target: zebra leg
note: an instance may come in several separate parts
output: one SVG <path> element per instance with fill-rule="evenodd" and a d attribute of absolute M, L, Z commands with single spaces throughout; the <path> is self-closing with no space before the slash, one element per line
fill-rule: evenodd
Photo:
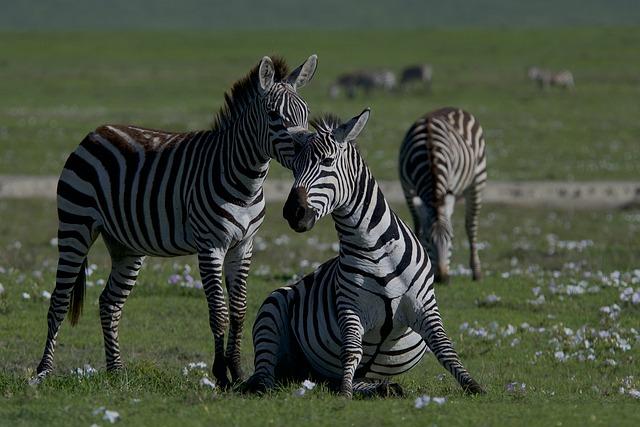
<path fill-rule="evenodd" d="M 404 397 L 404 392 L 400 384 L 384 380 L 376 380 L 365 378 L 361 378 L 353 380 L 353 395 L 366 398 L 375 397 L 387 398 L 390 397 Z"/>
<path fill-rule="evenodd" d="M 417 325 L 413 329 L 422 336 L 429 348 L 438 360 L 456 379 L 462 387 L 465 392 L 469 394 L 481 394 L 485 393 L 482 387 L 471 376 L 461 363 L 460 359 L 444 329 L 441 317 L 434 300 L 431 301 L 432 307 L 422 314 L 417 321 Z"/>
<path fill-rule="evenodd" d="M 59 258 L 56 276 L 56 284 L 50 300 L 50 304 L 47 316 L 48 331 L 43 355 L 36 371 L 41 379 L 53 370 L 53 362 L 57 336 L 61 325 L 69 309 L 72 296 L 76 292 L 84 293 L 85 271 L 87 260 L 87 254 L 97 235 L 92 224 L 65 224 L 61 219 L 58 232 L 58 242 Z M 72 314 L 71 322 L 73 326 L 78 318 Z M 77 295 L 76 298 L 82 299 L 82 295 Z"/>
<path fill-rule="evenodd" d="M 121 360 L 118 336 L 118 328 L 122 313 L 122 309 L 128 297 L 136 282 L 138 274 L 144 260 L 144 256 L 129 256 L 125 257 L 112 258 L 112 267 L 107 284 L 99 298 L 100 315 L 104 341 L 107 371 L 113 371 L 122 368 L 123 365 Z"/>
<path fill-rule="evenodd" d="M 222 270 L 224 255 L 221 251 L 208 250 L 199 252 L 198 255 L 199 267 L 209 311 L 209 322 L 214 338 L 214 344 L 215 352 L 212 373 L 221 387 L 225 388 L 229 387 L 230 382 L 227 376 L 227 366 L 224 353 L 225 332 L 228 321 L 228 312 L 225 300 L 222 284 Z"/>
<path fill-rule="evenodd" d="M 285 291 L 281 290 L 276 290 L 267 298 L 259 309 L 253 329 L 254 357 L 254 374 L 242 385 L 242 391 L 256 393 L 264 392 L 275 387 L 276 381 L 276 370 L 284 356 L 291 356 L 289 308 Z M 295 366 L 301 361 L 294 361 Z"/>
<path fill-rule="evenodd" d="M 246 292 L 247 278 L 251 262 L 252 252 L 252 240 L 251 238 L 244 241 L 237 246 L 229 250 L 225 258 L 224 266 L 226 287 L 229 298 L 230 316 L 229 332 L 225 357 L 229 369 L 231 374 L 231 381 L 236 382 L 242 380 L 241 357 L 240 352 L 243 328 L 247 305 Z"/>
<path fill-rule="evenodd" d="M 341 362 L 343 369 L 343 374 L 340 387 L 340 393 L 346 398 L 351 399 L 353 394 L 353 380 L 355 372 L 362 358 L 363 353 L 362 344 L 363 328 L 359 317 L 351 299 L 339 294 L 337 296 L 338 322 L 341 334 L 342 343 L 341 352 Z"/>
<path fill-rule="evenodd" d="M 473 280 L 480 280 L 482 276 L 480 259 L 478 254 L 477 239 L 478 215 L 481 206 L 482 192 L 482 188 L 476 185 L 474 185 L 465 192 L 465 225 L 469 243 L 470 251 L 470 267 L 472 271 L 472 276 Z"/>

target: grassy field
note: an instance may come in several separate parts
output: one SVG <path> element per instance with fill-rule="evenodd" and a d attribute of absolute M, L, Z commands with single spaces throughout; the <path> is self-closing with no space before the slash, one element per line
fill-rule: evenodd
<path fill-rule="evenodd" d="M 462 106 L 477 115 L 486 130 L 491 179 L 542 180 L 638 179 L 640 116 L 640 58 L 636 53 L 640 38 L 640 28 L 586 29 L 488 30 L 477 29 L 451 30 L 323 32 L 319 31 L 186 33 L 168 32 L 39 33 L 3 32 L 0 38 L 0 146 L 0 174 L 58 174 L 67 155 L 89 131 L 104 123 L 129 123 L 171 130 L 206 129 L 222 101 L 222 93 L 265 54 L 280 53 L 296 66 L 312 53 L 319 54 L 319 67 L 315 80 L 302 91 L 313 112 L 332 111 L 348 118 L 370 105 L 373 117 L 360 143 L 377 178 L 397 179 L 396 161 L 399 144 L 411 123 L 426 112 L 445 105 Z M 339 73 L 364 67 L 388 67 L 397 71 L 407 64 L 429 62 L 435 69 L 433 92 L 381 93 L 350 99 L 331 100 L 327 95 L 328 86 Z M 541 93 L 526 77 L 526 68 L 531 65 L 573 70 L 576 81 L 576 91 L 549 90 Z M 272 176 L 288 176 L 281 168 L 273 168 Z"/>
<path fill-rule="evenodd" d="M 293 396 L 299 384 L 290 385 L 264 398 L 249 398 L 201 386 L 198 381 L 209 371 L 196 369 L 183 376 L 183 369 L 188 363 L 204 361 L 209 368 L 213 351 L 203 291 L 167 283 L 172 274 L 184 275 L 186 263 L 195 269 L 194 257 L 168 260 L 149 259 L 141 273 L 139 283 L 128 302 L 121 325 L 121 346 L 128 369 L 114 376 L 105 372 L 97 299 L 108 270 L 108 259 L 101 241 L 92 250 L 89 261 L 97 265 L 90 280 L 84 315 L 76 329 L 65 323 L 60 335 L 55 375 L 36 388 L 26 384 L 38 362 L 45 336 L 47 302 L 41 291 L 52 291 L 57 253 L 49 240 L 56 235 L 55 206 L 51 201 L 0 201 L 0 280 L 6 290 L 0 297 L 0 425 L 108 425 L 98 407 L 119 412 L 122 425 L 190 424 L 195 425 L 357 425 L 523 425 L 636 425 L 640 422 L 639 401 L 627 393 L 640 387 L 637 368 L 640 355 L 639 307 L 619 296 L 628 286 L 640 293 L 639 211 L 561 212 L 488 206 L 481 219 L 482 258 L 487 276 L 482 283 L 473 283 L 464 270 L 467 254 L 460 211 L 455 215 L 456 240 L 453 265 L 458 273 L 449 286 L 439 286 L 437 293 L 446 326 L 468 368 L 486 387 L 488 395 L 476 398 L 464 397 L 451 377 L 428 354 L 417 368 L 398 378 L 408 395 L 405 399 L 343 401 L 319 387 L 300 397 Z M 269 291 L 334 255 L 332 223 L 326 218 L 311 234 L 293 235 L 280 216 L 280 205 L 269 205 L 267 222 L 261 231 L 249 284 L 248 330 L 259 305 Z M 445 404 L 414 408 L 414 399 L 424 394 L 447 397 Z M 250 339 L 246 332 L 243 362 L 246 372 L 251 372 L 252 354 Z M 80 376 L 70 372 L 87 364 L 99 370 L 92 376 Z M 406 210 L 400 205 L 398 211 L 406 218 Z M 606 314 L 601 307 L 607 307 L 615 314 Z"/>

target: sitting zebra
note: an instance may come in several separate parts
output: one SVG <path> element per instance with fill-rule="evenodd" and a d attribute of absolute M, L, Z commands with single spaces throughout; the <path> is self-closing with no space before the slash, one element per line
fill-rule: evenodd
<path fill-rule="evenodd" d="M 573 75 L 569 70 L 563 70 L 558 72 L 554 72 L 550 70 L 537 67 L 530 67 L 527 72 L 529 79 L 537 83 L 541 89 L 546 89 L 553 85 L 567 89 L 572 89 L 575 87 Z"/>
<path fill-rule="evenodd" d="M 175 133 L 141 128 L 136 126 L 104 125 L 87 135 L 66 161 L 58 183 L 57 194 L 59 223 L 58 234 L 59 259 L 55 285 L 47 317 L 48 331 L 43 357 L 37 369 L 38 378 L 44 378 L 53 368 L 54 350 L 59 329 L 71 305 L 71 324 L 75 325 L 81 312 L 85 285 L 85 269 L 88 251 L 99 235 L 103 237 L 112 259 L 112 269 L 99 302 L 108 371 L 123 367 L 119 349 L 118 328 L 123 306 L 134 286 L 145 256 L 171 257 L 197 253 L 215 349 L 213 374 L 221 386 L 228 386 L 227 367 L 234 382 L 240 379 L 240 343 L 246 308 L 246 282 L 252 254 L 253 239 L 264 218 L 265 204 L 262 187 L 272 157 L 287 166 L 295 154 L 290 130 L 307 129 L 308 108 L 296 91 L 312 79 L 318 60 L 314 54 L 291 74 L 283 60 L 265 57 L 225 95 L 225 104 L 216 117 L 213 129 L 194 132 Z M 222 271 L 224 265 L 229 311 L 225 302 Z M 227 324 L 229 329 L 226 351 L 224 347 Z"/>
<path fill-rule="evenodd" d="M 399 158 L 399 169 L 401 183 L 408 206 L 414 221 L 415 232 L 427 250 L 431 259 L 436 265 L 436 281 L 445 283 L 448 279 L 453 231 L 451 220 L 456 199 L 465 196 L 465 225 L 470 247 L 470 263 L 473 280 L 481 279 L 481 269 L 477 243 L 477 232 L 478 214 L 481 207 L 482 193 L 487 180 L 485 144 L 482 128 L 474 116 L 463 110 L 448 107 L 432 111 L 414 123 L 408 131 L 402 143 Z"/>
<path fill-rule="evenodd" d="M 431 89 L 432 80 L 433 76 L 433 70 L 431 65 L 427 64 L 422 64 L 420 65 L 415 65 L 409 66 L 404 69 L 401 74 L 400 85 L 406 87 L 413 83 L 417 83 L 424 86 L 427 90 Z"/>
<path fill-rule="evenodd" d="M 331 115 L 312 122 L 318 133 L 309 135 L 293 164 L 294 184 L 282 213 L 296 232 L 309 231 L 321 217 L 332 214 L 340 241 L 339 256 L 330 260 L 295 284 L 272 292 L 260 308 L 254 327 L 255 373 L 243 386 L 250 391 L 263 391 L 274 387 L 276 382 L 309 377 L 329 383 L 347 397 L 369 385 L 383 395 L 389 391 L 389 383 L 369 383 L 366 378 L 387 377 L 407 371 L 418 363 L 428 347 L 468 393 L 483 393 L 482 389 L 462 365 L 444 329 L 436 301 L 430 260 L 424 249 L 410 229 L 390 208 L 355 145 L 355 140 L 366 124 L 369 114 L 368 109 L 344 125 Z"/>
<path fill-rule="evenodd" d="M 389 70 L 361 70 L 343 74 L 338 77 L 334 83 L 329 87 L 329 93 L 332 98 L 337 98 L 343 90 L 349 98 L 354 98 L 359 90 L 363 91 L 367 96 L 373 89 L 381 89 L 387 91 L 392 91 L 397 86 L 397 80 L 395 74 Z"/>

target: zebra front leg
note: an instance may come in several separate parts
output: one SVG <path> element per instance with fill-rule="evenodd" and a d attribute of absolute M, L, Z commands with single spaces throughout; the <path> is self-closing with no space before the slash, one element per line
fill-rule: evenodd
<path fill-rule="evenodd" d="M 413 329 L 422 336 L 426 343 L 437 359 L 456 379 L 467 394 L 478 394 L 485 393 L 482 387 L 471 376 L 462 364 L 457 353 L 454 349 L 450 339 L 446 334 L 440 314 L 435 303 L 435 298 L 429 299 L 433 305 L 420 316 L 419 316 Z"/>
<path fill-rule="evenodd" d="M 338 322 L 341 334 L 342 343 L 341 350 L 341 362 L 343 369 L 343 374 L 340 387 L 340 393 L 346 398 L 351 399 L 353 395 L 353 380 L 355 372 L 362 358 L 363 353 L 362 344 L 362 338 L 364 331 L 357 311 L 353 305 L 354 301 L 344 296 L 338 294 L 337 298 L 338 318 Z"/>
<path fill-rule="evenodd" d="M 242 380 L 241 357 L 240 352 L 243 328 L 247 305 L 246 290 L 247 278 L 251 262 L 252 252 L 252 239 L 248 239 L 228 251 L 224 262 L 225 278 L 226 285 L 229 298 L 230 318 L 229 332 L 225 357 L 229 369 L 231 374 L 231 381 L 237 382 Z"/>
<path fill-rule="evenodd" d="M 123 365 L 120 354 L 118 331 L 123 306 L 135 284 L 144 259 L 144 256 L 129 256 L 131 257 L 112 258 L 112 267 L 107 284 L 100 296 L 99 301 L 101 323 L 103 332 L 106 361 L 106 366 L 108 371 L 114 371 L 122 368 Z"/>
<path fill-rule="evenodd" d="M 209 313 L 209 322 L 214 338 L 214 360 L 212 369 L 212 373 L 221 388 L 229 388 L 230 382 L 227 376 L 227 366 L 224 353 L 225 332 L 228 321 L 228 312 L 225 300 L 222 284 L 222 270 L 224 255 L 223 251 L 210 250 L 199 252 L 198 256 L 199 268 L 207 301 Z"/>
<path fill-rule="evenodd" d="M 81 312 L 86 276 L 85 270 L 87 262 L 86 256 L 97 235 L 90 224 L 66 224 L 61 221 L 58 233 L 58 242 L 59 258 L 56 276 L 56 284 L 50 300 L 50 304 L 47 316 L 48 331 L 43 356 L 36 370 L 38 377 L 42 378 L 52 371 L 57 336 L 61 325 L 69 309 L 71 301 L 73 306 L 71 324 L 75 325 Z"/>
<path fill-rule="evenodd" d="M 477 185 L 474 185 L 465 192 L 465 226 L 470 248 L 470 267 L 472 271 L 472 276 L 473 280 L 480 280 L 482 276 L 480 259 L 478 254 L 477 239 L 478 215 L 481 206 L 482 192 L 482 188 Z"/>

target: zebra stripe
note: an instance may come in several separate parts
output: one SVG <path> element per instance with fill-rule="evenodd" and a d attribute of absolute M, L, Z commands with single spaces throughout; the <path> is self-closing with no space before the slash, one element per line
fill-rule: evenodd
<path fill-rule="evenodd" d="M 106 286 L 99 299 L 107 365 L 109 371 L 122 367 L 118 341 L 118 327 L 123 305 L 134 286 L 145 256 L 170 257 L 197 253 L 215 346 L 213 373 L 221 386 L 228 386 L 227 366 L 234 381 L 240 378 L 240 344 L 246 308 L 246 281 L 251 260 L 254 236 L 263 221 L 265 208 L 262 186 L 272 157 L 289 167 L 295 148 L 288 128 L 303 129 L 307 127 L 308 108 L 296 91 L 312 78 L 317 62 L 315 54 L 290 74 L 283 60 L 266 57 L 225 95 L 225 105 L 217 116 L 212 130 L 182 133 L 173 133 L 132 126 L 104 125 L 91 132 L 69 157 L 60 176 L 57 193 L 59 222 L 59 264 L 48 315 L 48 333 L 44 354 L 36 372 L 42 377 L 53 369 L 53 358 L 57 333 L 72 301 L 71 323 L 76 324 L 81 309 L 87 253 L 98 235 L 102 235 L 111 255 L 112 267 Z M 229 297 L 229 311 L 226 305 L 222 285 L 223 268 Z M 225 353 L 225 330 L 228 322 L 229 331 Z"/>
<path fill-rule="evenodd" d="M 323 216 L 332 214 L 340 242 L 339 256 L 330 260 L 296 284 L 274 291 L 260 308 L 253 332 L 255 355 L 255 372 L 246 385 L 247 390 L 258 391 L 273 387 L 277 381 L 293 377 L 297 379 L 306 375 L 337 385 L 345 396 L 350 397 L 364 377 L 385 377 L 399 374 L 413 368 L 429 347 L 438 359 L 455 377 L 465 390 L 475 393 L 483 391 L 463 367 L 444 329 L 436 302 L 430 261 L 424 249 L 414 234 L 390 208 L 353 142 L 365 125 L 369 113 L 366 111 L 343 126 L 335 118 L 327 117 L 313 123 L 318 132 L 309 137 L 293 163 L 295 181 L 283 214 L 293 229 L 300 232 L 309 230 Z"/>
<path fill-rule="evenodd" d="M 432 261 L 436 266 L 436 281 L 447 281 L 448 277 L 453 235 L 451 220 L 456 199 L 465 196 L 465 225 L 470 247 L 470 263 L 474 280 L 481 279 L 481 267 L 477 246 L 477 234 L 478 214 L 481 207 L 482 194 L 487 178 L 485 144 L 482 127 L 475 117 L 464 110 L 452 108 L 442 108 L 428 114 L 413 124 L 406 134 L 400 150 L 399 161 L 400 178 L 409 209 L 414 220 L 415 232 L 427 250 Z"/>

